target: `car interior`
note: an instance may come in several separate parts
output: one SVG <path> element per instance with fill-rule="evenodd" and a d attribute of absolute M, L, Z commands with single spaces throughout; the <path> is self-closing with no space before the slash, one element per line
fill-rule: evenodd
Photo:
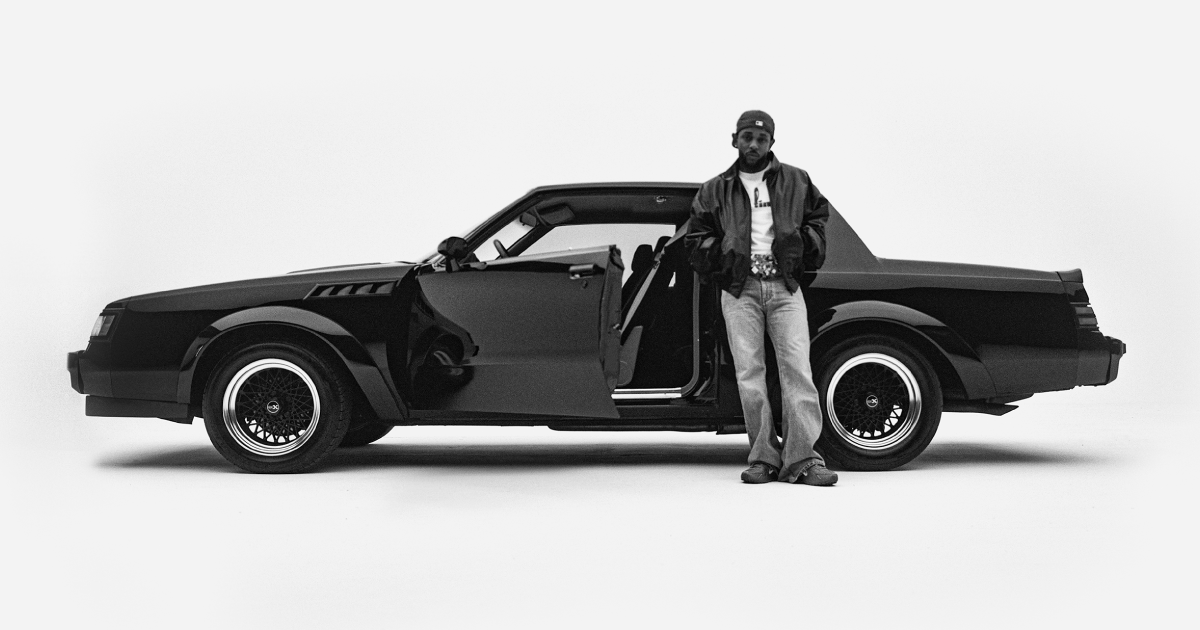
<path fill-rule="evenodd" d="M 694 389 L 699 379 L 699 293 L 697 279 L 687 260 L 682 231 L 692 196 L 607 194 L 546 198 L 520 214 L 514 222 L 494 233 L 501 238 L 483 240 L 489 246 L 475 249 L 485 261 L 494 250 L 496 259 L 571 248 L 618 244 L 625 267 L 621 296 L 622 301 L 621 370 L 617 385 L 618 399 L 658 399 L 682 397 Z M 561 235 L 576 231 L 575 240 L 565 237 L 546 238 L 557 229 Z M 659 236 L 633 246 L 629 239 L 644 239 L 655 233 Z M 513 242 L 502 242 L 505 236 Z"/>

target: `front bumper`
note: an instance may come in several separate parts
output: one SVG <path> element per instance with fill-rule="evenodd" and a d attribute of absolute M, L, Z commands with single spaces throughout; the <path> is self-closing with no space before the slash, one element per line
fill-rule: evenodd
<path fill-rule="evenodd" d="M 110 371 L 100 368 L 86 356 L 86 350 L 67 353 L 67 365 L 72 389 L 81 394 L 85 394 L 85 415 L 90 416 L 123 417 L 154 417 L 182 423 L 190 423 L 194 414 L 187 404 L 177 402 L 113 397 L 112 392 L 112 376 Z"/>
<path fill-rule="evenodd" d="M 85 400 L 85 415 L 90 416 L 119 417 L 153 417 L 181 423 L 190 424 L 192 420 L 192 415 L 187 404 L 169 402 L 112 398 L 88 395 Z"/>
<path fill-rule="evenodd" d="M 84 393 L 82 377 L 80 370 L 79 363 L 80 355 L 84 352 L 78 351 L 68 353 L 67 362 L 67 367 L 70 374 L 71 385 L 72 389 L 81 394 Z"/>
<path fill-rule="evenodd" d="M 87 355 L 87 351 L 68 352 L 67 365 L 70 374 L 72 389 L 81 394 L 113 397 L 113 392 L 111 374 L 109 370 L 103 368 Z"/>

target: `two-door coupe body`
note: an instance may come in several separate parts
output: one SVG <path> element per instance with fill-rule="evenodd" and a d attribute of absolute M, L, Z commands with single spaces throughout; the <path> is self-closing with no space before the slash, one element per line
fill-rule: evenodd
<path fill-rule="evenodd" d="M 696 276 L 689 267 L 681 236 L 697 186 L 693 184 L 642 183 L 553 186 L 534 189 L 463 237 L 451 237 L 422 262 L 343 266 L 131 297 L 108 304 L 98 319 L 86 350 L 68 354 L 71 385 L 86 397 L 86 415 L 156 417 L 186 423 L 201 415 L 214 446 L 233 464 L 254 472 L 296 472 L 312 467 L 336 447 L 369 445 L 397 425 L 542 425 L 561 430 L 668 430 L 741 432 L 744 422 L 715 287 Z M 836 210 L 827 223 L 828 258 L 820 271 L 806 273 L 802 284 L 809 310 L 814 376 L 820 392 L 825 425 L 817 449 L 836 466 L 877 471 L 901 466 L 924 451 L 946 410 L 1003 414 L 1034 393 L 1110 383 L 1116 376 L 1125 344 L 1100 332 L 1079 270 L 1051 272 L 988 266 L 877 258 Z"/>

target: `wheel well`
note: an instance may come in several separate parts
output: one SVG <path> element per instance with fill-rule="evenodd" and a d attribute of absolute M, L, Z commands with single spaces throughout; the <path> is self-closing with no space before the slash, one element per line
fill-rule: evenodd
<path fill-rule="evenodd" d="M 895 338 L 908 344 L 928 360 L 934 369 L 942 389 L 944 399 L 955 399 L 964 397 L 965 388 L 957 372 L 938 346 L 922 334 L 906 326 L 891 322 L 876 320 L 861 320 L 840 325 L 817 336 L 811 343 L 811 352 L 814 362 L 835 345 L 848 338 L 861 335 L 880 335 Z"/>
<path fill-rule="evenodd" d="M 315 353 L 335 369 L 341 371 L 346 383 L 350 385 L 354 399 L 353 407 L 356 416 L 361 413 L 371 413 L 371 408 L 359 386 L 342 359 L 334 349 L 316 334 L 304 329 L 282 324 L 265 323 L 240 326 L 220 335 L 203 348 L 191 383 L 190 404 L 198 408 L 203 398 L 204 390 L 212 373 L 225 357 L 242 348 L 252 344 L 276 342 L 287 342 L 295 344 Z"/>

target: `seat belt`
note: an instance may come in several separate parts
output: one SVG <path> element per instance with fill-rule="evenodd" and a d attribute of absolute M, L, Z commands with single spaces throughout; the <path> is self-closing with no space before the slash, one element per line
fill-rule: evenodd
<path fill-rule="evenodd" d="M 685 235 L 688 223 L 689 222 L 685 222 L 670 239 L 666 242 L 661 250 L 655 255 L 651 268 L 644 279 L 632 302 L 621 328 L 622 336 L 628 327 L 640 304 L 652 281 L 660 267 L 661 261 L 668 247 L 677 241 Z"/>

